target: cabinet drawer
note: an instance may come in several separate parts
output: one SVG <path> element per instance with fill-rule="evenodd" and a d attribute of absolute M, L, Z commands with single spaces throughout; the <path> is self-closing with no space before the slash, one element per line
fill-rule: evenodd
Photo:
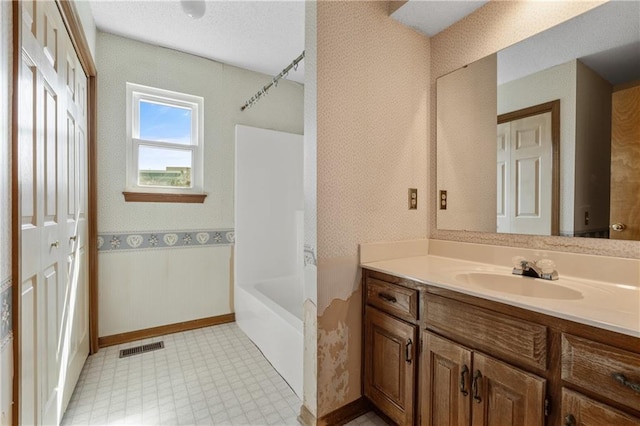
<path fill-rule="evenodd" d="M 630 352 L 582 338 L 566 334 L 562 335 L 562 379 L 568 382 L 640 411 L 640 354 Z"/>
<path fill-rule="evenodd" d="M 413 321 L 418 319 L 418 291 L 416 290 L 403 287 L 372 278 L 367 278 L 367 287 L 366 300 L 367 304 L 371 305 L 391 314 L 408 320 Z"/>
<path fill-rule="evenodd" d="M 516 362 L 539 369 L 546 370 L 547 362 L 547 327 L 461 302 L 430 294 L 427 299 L 425 308 L 427 327 L 464 344 L 507 359 Z"/>
<path fill-rule="evenodd" d="M 565 423 L 569 425 L 598 426 L 606 425 L 627 426 L 636 426 L 640 424 L 640 418 L 635 418 L 606 405 L 600 403 L 563 387 L 562 392 L 562 418 Z"/>

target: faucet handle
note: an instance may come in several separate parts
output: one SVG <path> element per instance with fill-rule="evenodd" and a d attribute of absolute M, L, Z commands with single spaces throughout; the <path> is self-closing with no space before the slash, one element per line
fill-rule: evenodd
<path fill-rule="evenodd" d="M 536 266 L 540 269 L 543 274 L 552 274 L 555 270 L 556 265 L 555 264 L 551 259 L 541 259 L 536 262 Z"/>
<path fill-rule="evenodd" d="M 522 256 L 515 256 L 511 258 L 513 266 L 516 269 L 522 269 L 523 267 L 523 262 L 526 262 L 526 259 Z"/>

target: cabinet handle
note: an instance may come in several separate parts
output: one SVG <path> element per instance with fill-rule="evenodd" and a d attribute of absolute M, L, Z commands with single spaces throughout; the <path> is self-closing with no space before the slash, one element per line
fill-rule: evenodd
<path fill-rule="evenodd" d="M 564 426 L 572 426 L 576 425 L 576 421 L 575 417 L 571 414 L 568 414 L 564 419 Z"/>
<path fill-rule="evenodd" d="M 463 365 L 460 375 L 460 384 L 459 382 L 460 392 L 461 392 L 463 396 L 467 396 L 469 392 L 466 389 L 465 381 L 465 377 L 469 372 L 467 365 Z"/>
<path fill-rule="evenodd" d="M 613 373 L 612 376 L 615 380 L 624 386 L 625 386 L 631 389 L 636 392 L 640 392 L 640 383 L 635 383 L 631 381 L 627 380 L 627 378 L 621 373 Z"/>
<path fill-rule="evenodd" d="M 480 371 L 476 370 L 475 374 L 474 374 L 472 386 L 473 395 L 473 399 L 476 403 L 480 403 L 483 401 L 482 400 L 479 394 L 479 388 L 478 381 L 482 379 L 482 375 Z"/>
<path fill-rule="evenodd" d="M 405 346 L 405 359 L 407 363 L 411 364 L 412 362 L 412 340 L 410 339 L 409 338 Z"/>
<path fill-rule="evenodd" d="M 386 293 L 380 292 L 378 293 L 378 297 L 391 303 L 396 303 L 397 301 L 397 299 L 393 296 Z"/>

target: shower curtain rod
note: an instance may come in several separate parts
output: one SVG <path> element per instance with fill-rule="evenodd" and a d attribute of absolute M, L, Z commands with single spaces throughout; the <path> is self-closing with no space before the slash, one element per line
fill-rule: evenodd
<path fill-rule="evenodd" d="M 268 90 L 273 86 L 277 87 L 278 82 L 281 78 L 286 77 L 291 69 L 297 70 L 298 64 L 303 59 L 305 55 L 305 51 L 303 51 L 295 60 L 284 69 L 278 75 L 274 77 L 270 83 L 266 85 L 253 96 L 248 100 L 245 103 L 241 108 L 241 111 L 243 111 L 248 108 L 249 108 L 259 101 L 262 97 L 267 94 Z"/>

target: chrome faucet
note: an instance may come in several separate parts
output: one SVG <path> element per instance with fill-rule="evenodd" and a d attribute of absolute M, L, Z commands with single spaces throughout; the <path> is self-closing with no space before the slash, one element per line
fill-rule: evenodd
<path fill-rule="evenodd" d="M 512 271 L 513 274 L 548 280 L 558 280 L 559 276 L 555 268 L 554 262 L 549 259 L 541 259 L 537 261 L 529 261 L 522 257 L 518 256 L 512 259 L 514 263 L 514 267 Z"/>

